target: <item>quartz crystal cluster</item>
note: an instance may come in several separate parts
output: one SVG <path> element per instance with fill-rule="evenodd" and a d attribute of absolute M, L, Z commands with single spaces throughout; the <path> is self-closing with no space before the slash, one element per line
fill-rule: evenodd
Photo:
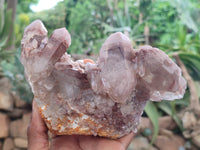
<path fill-rule="evenodd" d="M 47 35 L 47 31 L 43 24 L 40 20 L 36 20 L 25 29 L 23 38 L 21 42 L 22 47 L 21 62 L 24 66 L 26 78 L 30 85 L 40 111 L 41 116 L 44 120 L 50 131 L 58 135 L 70 135 L 72 134 L 101 136 L 115 139 L 124 136 L 132 131 L 136 131 L 138 125 L 145 105 L 148 100 L 157 101 L 179 99 L 183 97 L 186 87 L 186 82 L 181 75 L 181 70 L 165 53 L 158 49 L 150 46 L 143 46 L 133 50 L 130 39 L 120 32 L 111 34 L 102 46 L 100 50 L 97 63 L 89 59 L 73 61 L 66 51 L 71 43 L 70 33 L 64 28 L 56 29 L 48 39 Z"/>

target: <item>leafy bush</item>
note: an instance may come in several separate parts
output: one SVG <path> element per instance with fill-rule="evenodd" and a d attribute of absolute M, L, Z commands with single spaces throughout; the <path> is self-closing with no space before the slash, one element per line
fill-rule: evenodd
<path fill-rule="evenodd" d="M 11 60 L 12 58 L 13 51 L 10 51 L 6 50 L 12 43 L 11 38 L 9 38 L 10 28 L 12 21 L 11 17 L 12 15 L 12 11 L 10 10 L 5 12 L 5 17 L 4 15 L 1 11 L 0 14 L 0 21 L 1 19 L 0 26 L 0 77 L 3 76 L 3 72 L 1 66 L 2 61 L 7 61 L 7 62 Z"/>
<path fill-rule="evenodd" d="M 16 92 L 16 93 L 21 99 L 26 101 L 30 103 L 31 102 L 33 98 L 33 93 L 32 95 L 31 89 L 26 80 L 24 74 L 24 69 L 20 61 L 20 57 L 21 49 L 18 49 L 17 52 L 16 52 L 13 60 L 9 62 L 3 61 L 1 64 L 4 74 L 4 76 L 8 77 L 11 82 L 13 86 L 13 88 L 12 90 Z"/>
<path fill-rule="evenodd" d="M 30 19 L 28 15 L 24 13 L 20 13 L 17 18 L 15 26 L 15 44 L 16 46 L 20 46 L 22 37 L 23 37 L 23 33 L 26 26 L 30 23 Z"/>

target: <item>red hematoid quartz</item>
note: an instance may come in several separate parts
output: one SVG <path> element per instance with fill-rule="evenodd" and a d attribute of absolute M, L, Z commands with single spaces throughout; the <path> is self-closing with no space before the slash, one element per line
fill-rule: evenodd
<path fill-rule="evenodd" d="M 25 29 L 23 38 L 21 42 L 22 46 L 21 61 L 24 66 L 26 78 L 30 85 L 34 94 L 34 99 L 37 103 L 40 109 L 40 113 L 51 132 L 60 135 L 69 135 L 73 134 L 101 136 L 112 138 L 119 138 L 137 129 L 138 124 L 145 105 L 148 100 L 157 101 L 179 99 L 183 97 L 186 87 L 186 81 L 181 75 L 181 70 L 164 52 L 156 48 L 149 46 L 143 46 L 133 50 L 130 39 L 120 32 L 115 33 L 110 35 L 101 48 L 98 60 L 96 63 L 90 60 L 84 60 L 72 61 L 71 56 L 65 52 L 71 43 L 70 33 L 64 28 L 56 29 L 48 39 L 47 35 L 47 31 L 43 24 L 40 20 L 36 20 Z"/>

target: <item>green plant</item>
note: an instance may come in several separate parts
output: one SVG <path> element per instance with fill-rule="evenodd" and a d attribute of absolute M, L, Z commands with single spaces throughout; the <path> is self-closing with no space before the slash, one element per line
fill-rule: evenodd
<path fill-rule="evenodd" d="M 16 93 L 21 99 L 26 101 L 30 103 L 32 101 L 33 97 L 33 95 L 30 86 L 28 84 L 24 75 L 24 69 L 20 61 L 20 57 L 21 49 L 19 48 L 16 52 L 13 60 L 9 62 L 3 61 L 2 64 L 2 68 L 5 76 L 8 77 L 13 86 L 13 88 L 12 90 L 16 92 Z"/>
<path fill-rule="evenodd" d="M 0 21 L 1 19 L 0 26 L 0 76 L 5 76 L 9 78 L 13 86 L 13 90 L 21 97 L 21 99 L 29 101 L 29 103 L 32 98 L 32 94 L 30 88 L 25 81 L 25 79 L 22 65 L 21 64 L 19 59 L 20 53 L 20 51 L 12 50 L 7 50 L 7 48 L 13 44 L 12 38 L 9 38 L 11 23 L 12 25 L 12 12 L 11 10 L 7 10 L 6 12 L 5 10 L 5 16 L 1 11 L 0 14 Z M 22 25 L 20 26 L 24 26 L 24 22 L 20 24 Z M 27 23 L 27 19 L 25 19 L 26 21 Z M 24 16 L 27 18 L 25 15 Z M 10 35 L 13 36 L 15 35 Z"/>
<path fill-rule="evenodd" d="M 83 1 L 78 1 L 75 3 L 73 8 L 67 10 L 70 11 L 70 15 L 68 16 L 69 24 L 68 28 L 71 34 L 72 38 L 72 44 L 68 51 L 71 53 L 83 53 L 86 51 L 98 51 L 100 48 L 101 43 L 103 43 L 103 39 L 105 38 L 105 35 L 103 31 L 102 21 L 107 22 L 108 16 L 108 9 L 105 2 L 101 2 L 96 0 L 94 1 L 89 1 L 87 0 Z M 104 11 L 101 11 L 100 8 L 103 8 Z"/>
<path fill-rule="evenodd" d="M 156 139 L 156 138 L 158 134 L 159 129 L 158 118 L 159 118 L 158 111 L 156 107 L 153 102 L 149 101 L 148 101 L 146 105 L 144 110 L 145 112 L 152 122 L 154 130 L 151 142 L 152 145 Z"/>
<path fill-rule="evenodd" d="M 1 20 L 0 25 L 0 76 L 3 76 L 3 72 L 1 67 L 1 63 L 4 61 L 10 61 L 12 59 L 12 55 L 14 52 L 15 51 L 11 51 L 5 50 L 11 45 L 12 41 L 10 39 L 9 41 L 9 36 L 10 30 L 12 19 L 11 20 L 12 16 L 11 18 L 12 14 L 12 12 L 13 11 L 9 10 L 5 12 L 5 16 L 1 11 L 0 14 L 0 22 Z"/>
<path fill-rule="evenodd" d="M 15 30 L 15 44 L 17 47 L 21 45 L 21 41 L 25 27 L 30 23 L 30 19 L 28 15 L 24 13 L 20 13 L 20 15 L 19 13 L 16 19 Z"/>
<path fill-rule="evenodd" d="M 198 4 L 200 4 L 200 2 L 193 3 L 195 2 L 191 0 L 187 1 L 189 0 L 166 0 L 169 1 L 174 8 L 176 8 L 177 11 L 179 15 L 180 20 L 190 29 L 191 29 L 200 36 L 199 32 L 200 30 L 200 26 L 199 28 L 200 21 L 199 17 L 200 11 L 198 7 Z"/>

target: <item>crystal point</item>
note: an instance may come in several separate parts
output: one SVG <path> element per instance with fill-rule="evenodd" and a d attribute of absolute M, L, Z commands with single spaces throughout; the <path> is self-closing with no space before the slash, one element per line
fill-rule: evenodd
<path fill-rule="evenodd" d="M 70 135 L 75 134 L 100 136 L 114 138 L 119 138 L 133 131 L 137 131 L 137 127 L 146 102 L 150 99 L 154 101 L 159 101 L 163 99 L 170 100 L 181 98 L 185 92 L 186 84 L 185 80 L 181 75 L 181 70 L 165 53 L 158 49 L 150 46 L 144 46 L 137 49 L 133 49 L 130 39 L 122 33 L 118 32 L 110 35 L 101 48 L 99 58 L 97 62 L 92 61 L 88 59 L 84 60 L 73 61 L 66 51 L 71 43 L 70 33 L 64 28 L 55 30 L 49 38 L 47 36 L 47 31 L 41 21 L 37 20 L 28 26 L 25 30 L 22 42 L 22 46 L 21 61 L 24 66 L 27 79 L 32 88 L 35 100 L 40 109 L 41 115 L 51 132 L 60 135 Z"/>

